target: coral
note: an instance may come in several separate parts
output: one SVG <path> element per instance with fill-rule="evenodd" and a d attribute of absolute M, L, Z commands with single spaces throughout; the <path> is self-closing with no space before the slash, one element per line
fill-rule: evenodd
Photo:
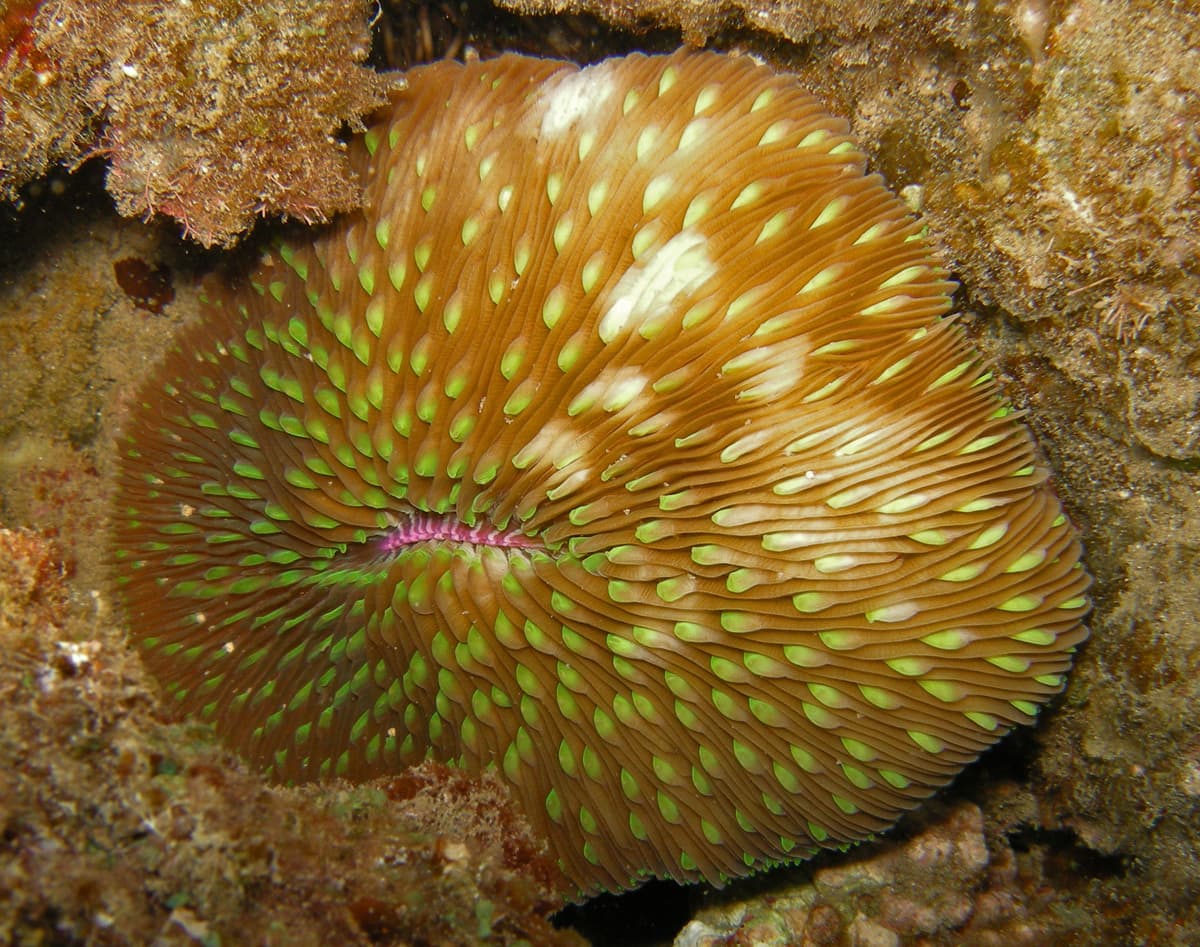
<path fill-rule="evenodd" d="M 902 203 L 870 177 L 843 127 L 786 77 L 749 59 L 684 53 L 611 59 L 582 72 L 560 62 L 518 57 L 421 68 L 356 151 L 369 207 L 309 245 L 280 243 L 236 294 L 214 284 L 210 307 L 139 393 L 123 438 L 114 519 L 114 567 L 135 637 L 180 708 L 210 719 L 233 746 L 284 780 L 389 773 L 429 755 L 476 772 L 497 765 L 582 892 L 631 886 L 650 875 L 713 882 L 879 831 L 1021 722 L 1061 687 L 1087 606 L 1078 540 L 1046 483 L 1025 428 L 1014 421 L 951 319 L 943 274 Z"/>
<path fill-rule="evenodd" d="M 119 945 L 162 943 L 328 945 L 573 945 L 579 938 L 552 930 L 544 914 L 555 905 L 556 875 L 495 780 L 477 781 L 428 766 L 404 782 L 287 790 L 268 788 L 215 748 L 205 727 L 165 725 L 116 629 L 72 612 L 53 545 L 30 531 L 0 530 L 0 897 L 0 941 L 13 945 L 56 943 Z"/>
<path fill-rule="evenodd" d="M 744 28 L 745 19 L 723 20 L 712 35 L 720 49 L 737 46 L 804 76 L 803 83 L 834 113 L 848 116 L 871 161 L 925 218 L 962 286 L 958 298 L 969 335 L 994 365 L 1007 396 L 1024 409 L 1055 474 L 1056 490 L 1083 530 L 1096 607 L 1065 694 L 1036 727 L 1008 740 L 948 792 L 983 807 L 989 844 L 997 832 L 1008 837 L 1021 870 L 1062 919 L 1082 926 L 1060 940 L 1085 944 L 1200 944 L 1199 732 L 1200 492 L 1195 381 L 1200 375 L 1193 232 L 1193 202 L 1136 199 L 1143 180 L 1186 182 L 1195 164 L 1195 15 L 1189 4 L 1146 0 L 890 4 L 888 27 L 864 32 L 852 15 L 795 45 Z M 104 195 L 88 198 L 100 161 L 24 195 L 25 214 L 0 205 L 0 259 L 22 258 L 0 274 L 0 437 L 0 456 L 11 461 L 0 494 L 19 488 L 21 471 L 53 441 L 85 456 L 68 469 L 112 466 L 106 450 L 138 379 L 197 305 L 191 274 L 212 261 L 181 253 L 171 227 L 150 228 L 110 215 Z M 630 49 L 672 49 L 678 42 L 677 19 L 636 34 L 607 30 L 586 16 L 520 18 L 481 2 L 384 1 L 383 10 L 395 14 L 396 62 L 409 62 L 457 48 L 490 55 L 510 48 L 587 62 Z M 588 905 L 614 932 L 606 943 L 625 946 L 642 915 L 686 919 L 689 906 L 721 895 L 666 884 Z M 171 268 L 178 297 L 157 318 L 134 309 L 113 281 L 112 262 L 133 255 Z M 732 890 L 764 911 L 797 874 L 781 869 Z M 1069 185 L 1096 217 L 1087 228 L 1045 175 L 1047 167 L 1069 169 Z M 826 903 L 807 930 L 846 940 L 844 916 Z M 73 599 L 88 601 L 100 586 L 82 558 L 68 584 Z M 1051 233 L 1072 233 L 1071 262 L 1045 252 Z M 1025 799 L 1005 818 L 1003 805 L 1005 778 L 1017 779 Z M 46 504 L 40 510 L 68 519 L 70 508 Z M 412 20 L 416 6 L 427 9 L 428 30 Z M 1021 141 L 1028 167 L 1016 158 L 1009 139 Z"/>
<path fill-rule="evenodd" d="M 177 219 L 186 233 L 206 245 L 232 243 L 258 216 L 275 213 L 314 223 L 358 204 L 359 192 L 334 134 L 382 101 L 395 82 L 361 66 L 369 48 L 368 2 L 270 0 L 266 3 L 183 4 L 152 0 L 45 0 L 40 4 L 19 4 L 8 11 L 14 25 L 0 35 L 9 44 L 0 71 L 0 195 L 12 200 L 20 184 L 42 174 L 52 161 L 75 162 L 100 153 L 109 158 L 108 187 L 123 214 L 146 216 L 160 213 Z"/>

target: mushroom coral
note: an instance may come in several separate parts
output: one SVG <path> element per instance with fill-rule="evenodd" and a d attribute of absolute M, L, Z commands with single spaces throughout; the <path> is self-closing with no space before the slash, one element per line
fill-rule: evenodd
<path fill-rule="evenodd" d="M 521 56 L 421 67 L 353 150 L 366 205 L 306 246 L 278 242 L 242 289 L 211 288 L 205 311 L 144 385 L 122 435 L 113 538 L 116 581 L 144 657 L 178 707 L 211 722 L 229 743 L 279 780 L 378 776 L 426 758 L 501 774 L 581 895 L 625 888 L 653 876 L 714 882 L 863 838 L 888 826 L 1061 689 L 1088 605 L 1078 534 L 1064 516 L 1030 437 L 948 313 L 950 282 L 905 206 L 872 174 L 845 128 L 790 79 L 746 58 L 682 52 L 611 59 L 587 68 Z"/>

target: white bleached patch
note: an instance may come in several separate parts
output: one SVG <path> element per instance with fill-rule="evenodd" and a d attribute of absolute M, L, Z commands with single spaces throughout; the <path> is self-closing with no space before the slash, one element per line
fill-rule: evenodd
<path fill-rule="evenodd" d="M 540 107 L 541 120 L 539 130 L 539 138 L 543 139 L 560 137 L 585 117 L 593 117 L 613 96 L 616 86 L 611 63 L 603 62 L 586 68 L 554 77 L 548 81 L 537 102 Z"/>
<path fill-rule="evenodd" d="M 647 319 L 660 315 L 663 309 L 673 306 L 682 297 L 696 290 L 715 274 L 717 267 L 709 255 L 706 238 L 696 230 L 688 229 L 674 236 L 659 249 L 629 268 L 622 276 L 610 294 L 608 307 L 599 320 L 598 331 L 603 342 L 610 343 L 625 331 L 634 329 Z"/>
<path fill-rule="evenodd" d="M 613 412 L 625 408 L 639 396 L 646 386 L 648 379 L 638 369 L 631 367 L 627 367 L 605 372 L 602 377 L 606 383 L 606 390 L 601 401 L 601 407 L 607 412 Z"/>
<path fill-rule="evenodd" d="M 558 480 L 547 488 L 546 493 L 547 500 L 557 501 L 566 497 L 589 485 L 593 479 L 593 470 L 585 465 L 577 468 L 569 468 L 569 473 L 564 470 L 565 476 L 561 474 L 551 479 Z"/>
<path fill-rule="evenodd" d="M 647 418 L 627 431 L 632 437 L 641 437 L 657 433 L 664 430 L 673 430 L 680 422 L 677 412 L 662 410 Z"/>
<path fill-rule="evenodd" d="M 736 395 L 739 400 L 747 400 L 772 399 L 780 396 L 795 387 L 798 381 L 805 376 L 799 357 L 767 367 L 753 376 L 751 382 Z"/>
<path fill-rule="evenodd" d="M 641 394 L 649 380 L 633 365 L 607 369 L 585 387 L 572 401 L 568 407 L 568 413 L 573 416 L 598 406 L 606 412 L 610 413 L 618 411 L 626 407 Z"/>
<path fill-rule="evenodd" d="M 577 461 L 591 449 L 592 438 L 568 419 L 552 419 L 547 420 L 527 443 L 515 452 L 513 459 L 514 467 L 524 470 L 539 462 L 548 462 L 557 469 L 561 470 Z"/>

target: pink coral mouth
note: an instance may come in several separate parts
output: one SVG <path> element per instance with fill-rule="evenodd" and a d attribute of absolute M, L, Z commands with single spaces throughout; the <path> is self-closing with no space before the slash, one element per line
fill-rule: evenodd
<path fill-rule="evenodd" d="M 500 530 L 488 524 L 470 526 L 451 516 L 417 512 L 396 524 L 380 538 L 380 551 L 387 553 L 394 553 L 407 546 L 423 542 L 441 540 L 460 543 L 505 548 L 533 548 L 539 545 L 535 540 L 518 532 L 510 530 Z"/>

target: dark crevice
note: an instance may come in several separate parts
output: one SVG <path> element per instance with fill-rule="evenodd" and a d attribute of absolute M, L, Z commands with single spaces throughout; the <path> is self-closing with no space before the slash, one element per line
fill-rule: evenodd
<path fill-rule="evenodd" d="M 1075 832 L 1069 829 L 1048 829 L 1030 826 L 1025 826 L 1007 835 L 1008 843 L 1017 853 L 1026 853 L 1039 848 L 1044 850 L 1044 861 L 1047 878 L 1063 891 L 1077 887 L 1084 880 L 1104 880 L 1127 877 L 1133 862 L 1129 855 L 1121 853 L 1107 854 L 1094 850 L 1081 842 Z"/>
<path fill-rule="evenodd" d="M 652 881 L 637 889 L 617 895 L 609 894 L 599 895 L 582 904 L 569 906 L 558 912 L 552 919 L 556 927 L 573 929 L 588 939 L 593 947 L 654 947 L 671 943 L 680 930 L 691 918 L 694 886 L 685 886 L 669 881 Z"/>

